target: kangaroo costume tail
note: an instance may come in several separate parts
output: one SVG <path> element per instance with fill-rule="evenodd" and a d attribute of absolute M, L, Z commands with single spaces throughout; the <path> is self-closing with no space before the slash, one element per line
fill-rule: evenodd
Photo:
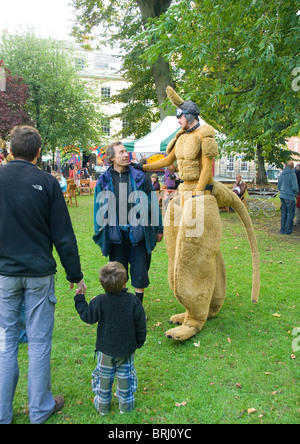
<path fill-rule="evenodd" d="M 259 298 L 260 284 L 260 276 L 259 253 L 255 234 L 254 233 L 252 223 L 249 215 L 243 203 L 238 196 L 221 183 L 214 180 L 213 187 L 213 191 L 212 193 L 216 199 L 218 203 L 219 207 L 230 205 L 228 206 L 232 207 L 236 211 L 246 230 L 251 250 L 252 257 L 253 271 L 252 296 L 251 296 L 252 302 L 257 303 Z"/>

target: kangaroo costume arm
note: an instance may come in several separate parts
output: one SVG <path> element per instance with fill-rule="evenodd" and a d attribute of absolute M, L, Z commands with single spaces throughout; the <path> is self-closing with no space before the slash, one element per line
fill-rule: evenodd
<path fill-rule="evenodd" d="M 207 185 L 211 185 L 213 182 L 212 177 L 213 179 L 213 172 L 212 174 L 213 168 L 213 160 L 208 158 L 204 156 L 202 156 L 202 161 L 203 169 L 200 176 L 199 181 L 195 190 L 194 194 L 197 194 L 197 192 L 204 192 Z"/>
<path fill-rule="evenodd" d="M 168 156 L 156 162 L 154 162 L 149 164 L 143 165 L 143 170 L 146 171 L 151 171 L 167 167 L 171 165 L 175 162 L 176 158 L 175 153 L 175 149 L 173 149 L 169 154 Z M 174 139 L 175 140 L 174 145 L 175 145 L 176 140 Z M 174 141 L 170 142 L 171 143 Z"/>

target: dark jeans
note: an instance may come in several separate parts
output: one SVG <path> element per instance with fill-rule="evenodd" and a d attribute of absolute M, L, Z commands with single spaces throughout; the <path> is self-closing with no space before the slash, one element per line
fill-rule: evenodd
<path fill-rule="evenodd" d="M 289 200 L 281 198 L 280 197 L 281 203 L 281 234 L 291 234 L 293 230 L 293 220 L 295 216 L 295 209 L 296 207 L 295 200 Z"/>
<path fill-rule="evenodd" d="M 150 282 L 149 281 L 148 272 L 150 267 L 151 261 L 151 254 L 148 254 L 144 241 L 135 246 L 133 246 L 129 238 L 129 233 L 121 230 L 122 238 L 121 244 L 110 244 L 109 259 L 111 261 L 116 261 L 121 263 L 126 269 L 128 274 L 129 263 L 130 267 L 131 283 L 134 288 L 147 288 Z"/>

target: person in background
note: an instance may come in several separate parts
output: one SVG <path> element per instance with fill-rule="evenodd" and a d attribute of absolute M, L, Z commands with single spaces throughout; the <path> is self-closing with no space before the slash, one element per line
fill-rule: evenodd
<path fill-rule="evenodd" d="M 295 200 L 299 192 L 298 184 L 296 175 L 294 171 L 294 164 L 292 161 L 288 161 L 283 171 L 279 177 L 278 182 L 278 188 L 280 192 L 281 208 L 281 234 L 288 235 L 292 233 L 293 229 L 293 222 L 295 215 L 296 204 Z"/>
<path fill-rule="evenodd" d="M 57 173 L 54 174 L 56 175 L 54 175 L 58 181 L 59 183 L 63 193 L 65 193 L 67 190 L 67 182 L 65 178 L 61 175 Z"/>
<path fill-rule="evenodd" d="M 241 198 L 244 194 L 247 189 L 247 184 L 242 180 L 242 176 L 239 174 L 237 174 L 236 177 L 236 182 L 233 187 L 233 192 L 238 195 L 239 198 Z"/>
<path fill-rule="evenodd" d="M 295 169 L 295 171 L 297 179 L 299 191 L 297 198 L 295 213 L 295 220 L 294 222 L 295 226 L 300 227 L 300 164 L 298 164 Z"/>
<path fill-rule="evenodd" d="M 174 190 L 178 187 L 176 187 L 176 182 L 178 179 L 178 175 L 175 171 L 175 166 L 173 165 L 171 165 L 167 167 L 165 173 L 165 186 L 166 186 L 168 190 Z"/>
<path fill-rule="evenodd" d="M 158 179 L 158 175 L 157 174 L 153 174 L 151 175 L 152 185 L 155 191 L 160 191 L 160 184 Z"/>

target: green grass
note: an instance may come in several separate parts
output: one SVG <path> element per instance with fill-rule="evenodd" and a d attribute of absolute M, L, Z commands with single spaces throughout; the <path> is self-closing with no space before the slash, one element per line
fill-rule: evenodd
<path fill-rule="evenodd" d="M 136 409 L 128 415 L 119 414 L 117 398 L 113 397 L 111 414 L 105 417 L 99 417 L 92 404 L 93 395 L 90 385 L 91 374 L 95 366 L 93 358 L 96 335 L 96 326 L 89 326 L 81 322 L 74 307 L 73 292 L 69 290 L 63 269 L 59 264 L 56 284 L 57 304 L 52 356 L 52 389 L 54 395 L 61 394 L 65 396 L 66 405 L 60 414 L 54 415 L 46 422 L 50 424 L 91 423 L 118 424 L 230 424 L 270 424 L 299 423 L 299 367 L 300 353 L 292 350 L 293 328 L 300 327 L 299 312 L 299 247 L 300 233 L 290 236 L 279 236 L 280 222 L 280 212 L 277 199 L 277 215 L 268 221 L 262 214 L 254 222 L 261 257 L 261 296 L 258 305 L 253 305 L 250 300 L 252 274 L 251 255 L 245 232 L 236 215 L 221 213 L 223 228 L 222 251 L 226 262 L 228 277 L 227 299 L 219 315 L 214 319 L 208 321 L 203 331 L 194 338 L 183 343 L 173 342 L 165 337 L 164 333 L 169 327 L 169 316 L 184 311 L 174 298 L 167 281 L 167 265 L 168 259 L 164 243 L 158 245 L 153 255 L 150 277 L 151 283 L 147 291 L 144 304 L 148 319 L 148 332 L 146 344 L 136 354 L 136 367 L 138 372 L 139 386 L 136 396 Z M 93 197 L 78 197 L 79 207 L 69 208 L 78 242 L 85 279 L 88 286 L 87 300 L 102 292 L 97 281 L 98 268 L 107 262 L 101 255 L 100 250 L 92 241 L 93 229 Z M 21 345 L 19 354 L 20 378 L 14 402 L 14 423 L 28 423 L 27 376 L 28 361 L 26 345 Z M 250 408 L 256 409 L 256 413 L 248 414 Z"/>

